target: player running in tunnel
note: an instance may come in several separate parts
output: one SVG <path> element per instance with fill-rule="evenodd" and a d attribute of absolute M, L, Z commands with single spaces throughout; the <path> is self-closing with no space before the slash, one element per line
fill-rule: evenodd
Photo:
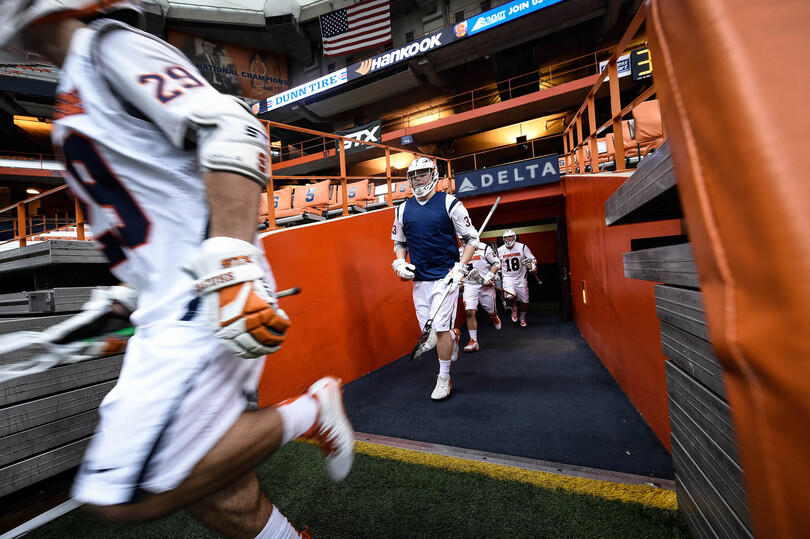
<path fill-rule="evenodd" d="M 435 162 L 430 158 L 418 157 L 410 165 L 406 175 L 415 195 L 397 208 L 391 236 L 396 256 L 392 267 L 401 280 L 413 280 L 413 300 L 419 325 L 422 329 L 432 314 L 436 312 L 433 325 L 436 331 L 439 372 L 431 398 L 437 401 L 449 397 L 451 388 L 450 365 L 458 356 L 460 331 L 452 327 L 456 317 L 459 284 L 466 273 L 465 267 L 472 257 L 475 249 L 471 243 L 479 238 L 463 204 L 452 195 L 436 191 L 439 175 Z M 459 256 L 457 237 L 461 237 L 467 245 Z"/>

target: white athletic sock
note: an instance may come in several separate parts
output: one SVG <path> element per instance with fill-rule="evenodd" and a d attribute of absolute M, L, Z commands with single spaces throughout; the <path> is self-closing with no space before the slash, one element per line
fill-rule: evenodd
<path fill-rule="evenodd" d="M 256 537 L 256 539 L 300 539 L 300 535 L 297 531 L 280 511 L 274 506 L 271 515 L 262 531 Z"/>
<path fill-rule="evenodd" d="M 470 339 L 477 340 L 477 330 L 469 330 Z"/>
<path fill-rule="evenodd" d="M 308 432 L 316 422 L 319 412 L 319 405 L 316 399 L 309 395 L 304 394 L 299 397 L 276 408 L 282 418 L 283 426 L 283 436 L 281 444 L 282 445 Z"/>
<path fill-rule="evenodd" d="M 448 361 L 439 360 L 440 366 L 439 376 L 448 377 L 450 376 L 450 366 L 452 362 L 453 361 L 447 360 Z"/>

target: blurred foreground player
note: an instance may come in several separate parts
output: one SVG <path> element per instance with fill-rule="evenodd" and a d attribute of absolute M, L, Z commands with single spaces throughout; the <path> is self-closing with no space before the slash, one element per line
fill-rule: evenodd
<path fill-rule="evenodd" d="M 260 193 L 267 179 L 267 137 L 260 124 L 241 103 L 214 90 L 181 52 L 152 36 L 109 17 L 117 13 L 137 23 L 142 16 L 134 4 L 120 1 L 58 0 L 4 0 L 0 5 L 0 46 L 9 43 L 41 54 L 61 68 L 54 117 L 53 143 L 64 155 L 70 188 L 83 202 L 95 236 L 109 258 L 114 275 L 138 291 L 137 308 L 130 317 L 137 330 L 129 342 L 119 381 L 100 406 L 100 424 L 74 482 L 73 495 L 111 519 L 125 521 L 153 519 L 183 508 L 209 527 L 230 537 L 299 537 L 298 533 L 261 492 L 253 468 L 289 440 L 305 434 L 320 440 L 330 477 L 338 482 L 348 474 L 353 460 L 353 431 L 343 411 L 339 381 L 329 377 L 318 381 L 304 395 L 282 406 L 245 413 L 246 393 L 254 391 L 263 367 L 262 356 L 280 349 L 290 322 L 276 304 L 274 279 L 261 250 L 255 246 L 255 217 Z"/>

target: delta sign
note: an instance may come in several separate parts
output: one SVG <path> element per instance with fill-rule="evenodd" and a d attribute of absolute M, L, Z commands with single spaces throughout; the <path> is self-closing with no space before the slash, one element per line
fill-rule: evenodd
<path fill-rule="evenodd" d="M 552 155 L 485 169 L 455 174 L 456 196 L 460 198 L 545 184 L 556 183 L 560 181 L 558 155 Z"/>

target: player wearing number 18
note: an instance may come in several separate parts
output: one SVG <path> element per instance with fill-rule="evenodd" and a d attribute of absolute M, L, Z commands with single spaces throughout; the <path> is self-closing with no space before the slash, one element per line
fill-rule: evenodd
<path fill-rule="evenodd" d="M 353 431 L 343 411 L 339 381 L 326 377 L 289 404 L 245 413 L 245 394 L 255 390 L 264 362 L 261 356 L 280 349 L 290 323 L 275 299 L 275 281 L 261 249 L 255 243 L 255 214 L 268 171 L 268 140 L 264 129 L 243 104 L 214 90 L 186 57 L 165 42 L 111 17 L 123 15 L 134 24 L 144 19 L 135 3 L 117 0 L 3 0 L 0 4 L 0 47 L 8 43 L 39 53 L 61 68 L 56 94 L 53 141 L 65 160 L 70 188 L 84 204 L 95 238 L 105 250 L 115 276 L 138 290 L 137 308 L 130 318 L 137 329 L 129 342 L 119 380 L 100 406 L 100 422 L 75 481 L 72 495 L 112 519 L 124 521 L 152 519 L 184 507 L 196 518 L 222 535 L 244 537 L 298 537 L 298 533 L 261 492 L 253 468 L 288 440 L 307 433 L 319 440 L 326 451 L 327 470 L 334 481 L 346 477 L 353 460 Z"/>
<path fill-rule="evenodd" d="M 501 261 L 501 269 L 503 276 L 503 287 L 505 291 L 512 295 L 507 298 L 511 312 L 511 318 L 513 322 L 518 322 L 518 303 L 519 305 L 519 323 L 522 328 L 527 326 L 526 318 L 529 296 L 527 277 L 527 270 L 535 274 L 537 270 L 536 259 L 529 248 L 524 244 L 517 241 L 517 236 L 513 230 L 506 230 L 503 235 L 504 243 L 498 250 L 498 256 Z"/>

